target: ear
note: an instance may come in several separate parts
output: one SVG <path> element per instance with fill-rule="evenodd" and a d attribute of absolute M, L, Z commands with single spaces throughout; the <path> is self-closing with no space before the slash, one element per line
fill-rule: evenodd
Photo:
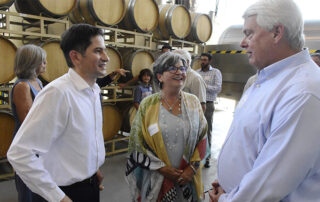
<path fill-rule="evenodd" d="M 162 82 L 162 74 L 157 73 L 157 75 L 156 75 L 158 80 L 160 81 L 158 82 Z"/>
<path fill-rule="evenodd" d="M 81 62 L 81 59 L 80 61 L 81 54 L 78 52 L 74 50 L 72 50 L 69 52 L 69 56 L 74 66 L 78 66 Z"/>
<path fill-rule="evenodd" d="M 274 33 L 273 38 L 275 39 L 275 43 L 278 43 L 283 38 L 285 33 L 285 29 L 283 25 L 279 24 L 280 25 L 275 25 L 273 31 L 273 35 Z"/>

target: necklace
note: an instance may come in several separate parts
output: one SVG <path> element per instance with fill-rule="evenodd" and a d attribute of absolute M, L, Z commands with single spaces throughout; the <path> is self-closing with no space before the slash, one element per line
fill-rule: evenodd
<path fill-rule="evenodd" d="M 179 96 L 177 100 L 171 105 L 169 105 L 169 102 L 168 104 L 167 100 L 165 96 L 161 96 L 163 99 L 165 103 L 169 108 L 169 112 L 172 113 L 173 108 L 180 99 L 181 101 L 180 93 Z M 179 112 L 180 110 L 180 103 L 179 105 Z"/>

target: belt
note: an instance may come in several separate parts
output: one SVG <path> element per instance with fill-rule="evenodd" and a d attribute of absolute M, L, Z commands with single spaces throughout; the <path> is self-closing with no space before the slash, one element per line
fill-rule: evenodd
<path fill-rule="evenodd" d="M 64 187 L 70 187 L 82 185 L 88 184 L 92 184 L 96 181 L 97 175 L 96 177 L 96 172 L 94 175 L 82 181 L 78 182 L 75 183 L 70 185 L 64 186 L 59 186 L 63 188 Z"/>
<path fill-rule="evenodd" d="M 213 101 L 206 101 L 206 103 L 213 103 Z"/>

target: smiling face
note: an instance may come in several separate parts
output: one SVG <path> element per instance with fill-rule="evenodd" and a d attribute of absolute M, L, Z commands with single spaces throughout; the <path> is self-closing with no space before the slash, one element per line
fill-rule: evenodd
<path fill-rule="evenodd" d="M 249 59 L 249 63 L 259 69 L 262 69 L 267 66 L 273 63 L 274 63 L 272 54 L 274 49 L 274 33 L 266 30 L 262 28 L 257 24 L 256 20 L 256 16 L 252 16 L 246 18 L 244 23 L 243 32 L 245 36 L 241 43 L 241 47 L 246 49 Z"/>
<path fill-rule="evenodd" d="M 159 81 L 163 83 L 162 89 L 164 90 L 169 89 L 173 89 L 180 90 L 183 86 L 186 78 L 186 74 L 185 70 L 183 73 L 181 70 L 179 70 L 175 73 L 171 73 L 170 71 L 166 71 L 162 73 L 164 74 L 158 74 L 157 76 Z M 179 62 L 174 65 L 175 67 L 179 68 L 184 66 L 181 60 L 179 60 Z"/>
<path fill-rule="evenodd" d="M 146 72 L 142 77 L 142 82 L 145 84 L 149 84 L 151 78 L 150 75 L 149 76 Z"/>
<path fill-rule="evenodd" d="M 99 35 L 96 36 L 91 38 L 91 42 L 90 46 L 86 49 L 85 53 L 82 56 L 79 52 L 78 54 L 78 58 L 79 58 L 77 67 L 75 67 L 75 70 L 81 75 L 83 75 L 85 80 L 89 79 L 90 80 L 94 80 L 99 77 L 104 76 L 106 73 L 106 64 L 109 60 L 109 57 L 107 56 L 106 49 L 104 42 L 103 37 Z"/>

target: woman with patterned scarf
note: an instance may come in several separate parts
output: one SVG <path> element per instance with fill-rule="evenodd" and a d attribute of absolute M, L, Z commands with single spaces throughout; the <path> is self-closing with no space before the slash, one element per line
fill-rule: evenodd
<path fill-rule="evenodd" d="M 179 202 L 190 201 L 194 202 L 203 200 L 203 188 L 200 163 L 206 154 L 207 136 L 206 138 L 207 124 L 199 101 L 194 95 L 180 91 L 183 87 L 186 77 L 186 62 L 179 54 L 168 52 L 161 55 L 155 62 L 153 67 L 154 77 L 161 87 L 161 92 L 149 96 L 142 101 L 132 125 L 129 146 L 129 156 L 126 173 L 132 196 L 133 201 L 150 202 L 164 202 L 175 201 Z"/>

